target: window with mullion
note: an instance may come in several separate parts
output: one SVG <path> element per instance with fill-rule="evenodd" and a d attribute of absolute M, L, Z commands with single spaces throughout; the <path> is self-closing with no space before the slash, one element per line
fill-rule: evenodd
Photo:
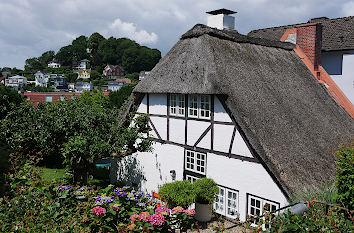
<path fill-rule="evenodd" d="M 200 174 L 205 175 L 206 173 L 206 155 L 205 153 L 195 152 L 197 151 L 186 150 L 185 153 L 185 170 L 186 170 Z"/>
<path fill-rule="evenodd" d="M 267 212 L 273 212 L 277 209 L 279 208 L 279 203 L 263 199 L 263 198 L 258 197 L 248 194 L 248 214 L 249 216 L 254 218 L 253 223 L 253 224 L 257 224 L 258 220 L 259 221 L 258 217 L 265 214 Z M 261 226 L 265 229 L 268 229 L 270 226 L 270 224 L 264 224 Z M 273 216 L 270 215 L 268 219 L 262 218 L 265 220 L 270 221 Z"/>
<path fill-rule="evenodd" d="M 199 117 L 202 118 L 206 119 L 210 119 L 210 96 L 208 95 L 201 95 L 200 98 L 200 112 Z"/>
<path fill-rule="evenodd" d="M 169 109 L 169 114 L 173 116 L 181 116 L 181 117 L 185 116 L 185 96 L 181 94 L 171 94 L 169 104 L 170 104 Z"/>
<path fill-rule="evenodd" d="M 199 106 L 198 95 L 189 95 L 189 101 L 188 116 L 191 117 L 197 118 L 198 116 L 198 110 Z"/>

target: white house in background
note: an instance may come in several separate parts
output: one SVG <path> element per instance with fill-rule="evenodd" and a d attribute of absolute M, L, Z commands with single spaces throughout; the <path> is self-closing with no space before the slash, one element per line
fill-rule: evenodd
<path fill-rule="evenodd" d="M 153 152 L 138 152 L 126 157 L 113 159 L 110 178 L 112 183 L 119 180 L 147 192 L 157 192 L 160 186 L 165 183 L 184 179 L 193 181 L 202 177 L 213 178 L 220 188 L 214 206 L 216 212 L 233 219 L 237 217 L 244 221 L 247 215 L 252 216 L 263 214 L 263 205 L 269 204 L 270 210 L 275 210 L 288 204 L 289 198 L 296 192 L 308 189 L 318 189 L 324 183 L 335 179 L 335 156 L 330 152 L 337 147 L 339 142 L 348 143 L 354 134 L 353 120 L 349 115 L 315 79 L 294 51 L 294 44 L 252 38 L 233 31 L 218 30 L 204 25 L 196 25 L 182 36 L 179 41 L 155 67 L 148 76 L 137 85 L 134 91 L 138 114 L 149 114 L 149 121 L 153 143 Z"/>
<path fill-rule="evenodd" d="M 16 90 L 21 90 L 23 86 L 26 86 L 27 84 L 27 78 L 23 76 L 16 75 L 16 76 L 9 77 L 5 79 L 5 86 L 7 86 L 11 87 Z"/>
<path fill-rule="evenodd" d="M 297 44 L 303 49 L 305 53 L 314 52 L 316 47 L 317 50 L 316 54 L 311 55 L 315 58 L 315 62 L 318 66 L 322 66 L 351 102 L 353 105 L 354 101 L 354 20 L 354 16 L 347 17 L 337 18 L 330 19 L 326 17 L 312 18 L 306 23 L 275 27 L 255 30 L 251 31 L 248 35 L 250 36 L 276 40 L 285 40 Z M 317 25 L 317 29 L 312 31 L 318 33 L 304 32 L 305 25 L 312 25 Z M 312 48 L 304 48 L 304 44 Z"/>
<path fill-rule="evenodd" d="M 75 90 L 78 92 L 90 91 L 90 93 L 93 89 L 93 85 L 91 83 L 87 82 L 76 82 L 75 86 Z"/>
<path fill-rule="evenodd" d="M 88 69 L 89 60 L 88 59 L 84 59 L 82 60 L 77 62 L 73 62 L 72 66 L 74 70 L 84 70 Z"/>
<path fill-rule="evenodd" d="M 55 61 L 50 61 L 52 62 L 48 63 L 48 67 L 51 68 L 57 68 L 61 67 L 61 64 Z"/>
<path fill-rule="evenodd" d="M 150 72 L 151 71 L 141 71 L 139 74 L 139 81 L 140 81 L 145 78 L 147 77 Z"/>
<path fill-rule="evenodd" d="M 75 90 L 75 83 L 68 83 L 68 90 L 72 91 Z"/>
<path fill-rule="evenodd" d="M 89 79 L 90 77 L 91 69 L 81 69 L 77 72 L 78 74 L 77 80 L 78 79 Z"/>
<path fill-rule="evenodd" d="M 45 73 L 41 71 L 37 71 L 35 74 L 35 86 L 47 87 L 48 80 L 49 76 Z"/>
<path fill-rule="evenodd" d="M 107 90 L 110 91 L 118 91 L 122 86 L 126 85 L 126 82 L 122 81 L 108 81 Z"/>

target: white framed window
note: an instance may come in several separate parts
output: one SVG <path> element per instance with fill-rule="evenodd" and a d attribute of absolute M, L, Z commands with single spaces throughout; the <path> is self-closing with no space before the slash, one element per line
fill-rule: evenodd
<path fill-rule="evenodd" d="M 274 212 L 275 210 L 280 208 L 280 204 L 276 202 L 265 199 L 250 194 L 246 194 L 248 195 L 248 200 L 247 213 L 249 216 L 254 218 L 253 224 L 257 224 L 257 219 L 258 217 L 263 215 L 267 212 Z M 267 229 L 271 228 L 269 224 L 264 224 L 262 225 L 263 229 Z M 264 216 L 263 219 L 268 221 L 272 219 L 264 219 Z"/>
<path fill-rule="evenodd" d="M 189 100 L 188 115 L 189 117 L 193 117 L 197 118 L 198 116 L 198 105 L 199 105 L 198 100 L 198 98 L 199 100 L 198 95 L 189 95 Z"/>
<path fill-rule="evenodd" d="M 65 101 L 65 96 L 60 96 L 60 101 Z"/>
<path fill-rule="evenodd" d="M 238 191 L 231 189 L 225 187 L 219 186 L 219 191 L 216 197 L 215 203 L 214 204 L 214 208 L 216 212 L 227 217 L 235 219 L 240 216 L 239 215 L 239 195 Z"/>
<path fill-rule="evenodd" d="M 186 150 L 185 153 L 185 170 L 191 171 L 196 173 L 205 175 L 206 173 L 206 154 L 189 150 Z"/>
<path fill-rule="evenodd" d="M 210 119 L 211 111 L 210 95 L 189 95 L 188 114 L 188 116 L 193 118 Z"/>
<path fill-rule="evenodd" d="M 182 94 L 171 94 L 170 97 L 169 106 L 169 111 L 170 115 L 177 116 L 185 116 L 185 96 Z"/>
<path fill-rule="evenodd" d="M 74 96 L 73 94 L 71 97 L 72 100 L 75 100 L 76 98 L 75 94 Z"/>
<path fill-rule="evenodd" d="M 197 180 L 200 178 L 190 175 L 186 175 L 186 180 L 190 181 L 192 184 Z"/>
<path fill-rule="evenodd" d="M 200 98 L 200 113 L 199 117 L 205 119 L 210 119 L 210 96 L 208 95 L 201 95 Z"/>
<path fill-rule="evenodd" d="M 46 96 L 45 98 L 45 102 L 52 102 L 53 101 L 53 97 L 51 96 Z"/>

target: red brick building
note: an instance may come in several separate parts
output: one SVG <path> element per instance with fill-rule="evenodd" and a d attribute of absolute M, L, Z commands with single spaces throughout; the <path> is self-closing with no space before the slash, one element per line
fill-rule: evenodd
<path fill-rule="evenodd" d="M 35 92 L 25 92 L 27 93 L 23 93 L 23 95 L 32 105 L 37 106 L 39 102 L 40 103 L 54 102 L 67 100 L 74 99 L 80 96 L 80 93 L 60 92 L 45 92 L 41 93 Z"/>

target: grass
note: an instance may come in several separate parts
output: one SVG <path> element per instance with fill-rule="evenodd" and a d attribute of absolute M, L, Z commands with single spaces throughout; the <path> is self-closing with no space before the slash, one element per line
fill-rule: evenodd
<path fill-rule="evenodd" d="M 69 181 L 71 177 L 71 175 L 69 174 L 67 169 L 62 169 L 42 168 L 41 166 L 40 171 L 40 175 L 43 180 L 47 182 L 58 181 Z M 108 170 L 104 169 L 96 169 L 93 173 L 93 179 L 89 179 L 88 181 L 88 185 L 91 186 L 93 185 L 102 187 L 106 187 L 109 183 L 109 174 Z"/>
<path fill-rule="evenodd" d="M 67 169 L 60 169 L 44 168 L 40 168 L 40 175 L 43 180 L 47 182 L 51 182 L 51 181 L 68 179 L 70 178 L 70 174 L 69 174 Z"/>
<path fill-rule="evenodd" d="M 295 195 L 295 196 L 291 198 L 291 203 L 295 203 L 305 201 L 311 201 L 312 199 L 326 202 L 331 204 L 335 204 L 336 202 L 335 197 L 337 193 L 337 190 L 335 184 L 328 183 L 323 185 L 321 189 L 317 191 L 303 191 L 296 194 Z"/>

